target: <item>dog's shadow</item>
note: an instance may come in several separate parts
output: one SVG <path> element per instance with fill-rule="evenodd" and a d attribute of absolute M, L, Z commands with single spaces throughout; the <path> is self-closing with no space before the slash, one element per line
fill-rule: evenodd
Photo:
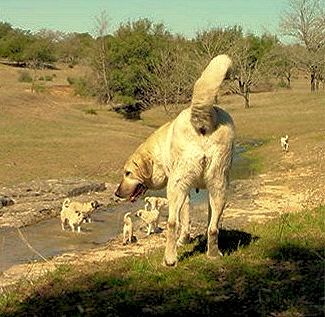
<path fill-rule="evenodd" d="M 236 251 L 241 247 L 244 247 L 249 245 L 260 238 L 256 236 L 253 236 L 249 233 L 237 230 L 220 229 L 218 239 L 218 246 L 223 255 L 230 254 Z M 207 250 L 207 235 L 201 234 L 193 238 L 191 242 L 195 244 L 194 248 L 190 251 L 184 252 L 180 257 L 180 261 L 181 261 L 194 255 L 200 253 L 205 253 Z"/>

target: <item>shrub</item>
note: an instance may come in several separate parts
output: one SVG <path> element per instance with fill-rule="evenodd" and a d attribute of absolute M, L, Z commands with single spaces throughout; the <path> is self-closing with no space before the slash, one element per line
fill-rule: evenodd
<path fill-rule="evenodd" d="M 45 77 L 45 81 L 52 81 L 53 79 L 54 78 L 50 75 L 46 75 Z"/>
<path fill-rule="evenodd" d="M 34 82 L 33 88 L 32 88 L 34 92 L 39 93 L 41 93 L 45 91 L 45 87 L 44 84 L 35 84 Z"/>
<path fill-rule="evenodd" d="M 19 74 L 18 81 L 20 82 L 24 82 L 29 83 L 33 81 L 33 79 L 29 72 L 24 70 L 25 71 L 20 71 Z"/>
<path fill-rule="evenodd" d="M 88 109 L 84 110 L 85 114 L 96 115 L 97 115 L 97 114 L 96 110 L 91 108 L 92 109 Z"/>
<path fill-rule="evenodd" d="M 93 96 L 93 93 L 89 84 L 86 78 L 80 77 L 79 78 L 75 77 L 67 77 L 67 82 L 71 85 L 73 86 L 75 94 L 82 96 Z"/>

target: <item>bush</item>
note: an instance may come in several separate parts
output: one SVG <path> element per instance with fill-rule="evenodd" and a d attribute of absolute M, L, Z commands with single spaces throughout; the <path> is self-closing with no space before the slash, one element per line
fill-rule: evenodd
<path fill-rule="evenodd" d="M 45 81 L 53 81 L 53 77 L 50 75 L 46 75 L 45 77 Z"/>
<path fill-rule="evenodd" d="M 33 79 L 29 72 L 27 71 L 23 71 L 19 72 L 18 82 L 19 81 L 20 82 L 24 82 L 29 83 L 33 81 Z"/>
<path fill-rule="evenodd" d="M 66 79 L 69 85 L 73 85 L 76 81 L 76 78 L 68 76 L 67 79 Z"/>
<path fill-rule="evenodd" d="M 96 115 L 97 115 L 97 113 L 95 109 L 89 108 L 91 109 L 88 109 L 84 110 L 85 114 Z"/>
<path fill-rule="evenodd" d="M 86 78 L 78 77 L 80 78 L 74 77 L 69 77 L 71 76 L 67 77 L 67 82 L 72 86 L 73 86 L 75 94 L 82 96 L 93 96 L 93 93 L 89 84 Z"/>
<path fill-rule="evenodd" d="M 45 91 L 45 87 L 44 84 L 34 84 L 32 89 L 33 89 L 34 92 L 39 93 L 43 93 Z"/>

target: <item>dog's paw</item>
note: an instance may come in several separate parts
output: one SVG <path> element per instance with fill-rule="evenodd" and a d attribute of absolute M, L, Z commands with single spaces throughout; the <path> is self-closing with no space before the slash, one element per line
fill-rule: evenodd
<path fill-rule="evenodd" d="M 210 258 L 214 258 L 223 257 L 223 254 L 221 252 L 218 248 L 210 248 L 212 249 L 208 249 L 207 254 L 208 257 Z"/>
<path fill-rule="evenodd" d="M 173 256 L 169 256 L 165 254 L 163 261 L 163 265 L 167 267 L 176 267 L 177 265 L 177 257 Z"/>
<path fill-rule="evenodd" d="M 190 235 L 185 235 L 183 236 L 182 236 L 178 239 L 177 244 L 177 246 L 181 246 L 191 243 L 191 240 Z"/>

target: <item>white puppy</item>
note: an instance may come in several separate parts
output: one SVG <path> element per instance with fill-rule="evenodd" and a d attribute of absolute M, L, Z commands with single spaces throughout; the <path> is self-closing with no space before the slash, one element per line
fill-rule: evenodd
<path fill-rule="evenodd" d="M 149 204 L 151 210 L 156 209 L 159 211 L 164 207 L 168 207 L 168 199 L 166 198 L 161 197 L 157 197 L 151 196 L 153 197 L 145 197 L 144 200 L 146 204 L 145 205 L 145 210 L 148 210 Z"/>
<path fill-rule="evenodd" d="M 282 136 L 280 140 L 281 146 L 283 151 L 287 152 L 288 151 L 289 143 L 289 139 L 288 135 L 287 135 L 283 137 Z"/>
<path fill-rule="evenodd" d="M 133 223 L 131 217 L 131 212 L 127 212 L 124 216 L 123 236 L 123 245 L 125 245 L 128 243 L 132 243 L 133 233 Z"/>
<path fill-rule="evenodd" d="M 91 214 L 99 205 L 97 201 L 93 201 L 84 203 L 76 201 L 72 201 L 68 198 L 63 201 L 60 217 L 61 215 L 61 224 L 62 230 L 65 230 L 65 224 L 67 221 L 73 233 L 76 226 L 79 233 L 81 228 L 81 223 L 85 220 L 91 222 Z"/>
<path fill-rule="evenodd" d="M 150 211 L 143 209 L 139 209 L 136 214 L 136 216 L 140 217 L 146 224 L 147 226 L 147 236 L 151 234 L 151 232 L 155 232 L 156 228 L 158 227 L 159 217 L 159 211 L 156 209 L 150 210 Z"/>

